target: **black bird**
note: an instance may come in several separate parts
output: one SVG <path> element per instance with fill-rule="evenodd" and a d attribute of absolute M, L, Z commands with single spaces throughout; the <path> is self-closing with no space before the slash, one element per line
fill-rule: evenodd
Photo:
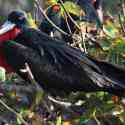
<path fill-rule="evenodd" d="M 59 4 L 55 4 L 57 5 L 54 5 L 48 8 L 46 12 L 47 15 L 51 21 L 55 23 L 58 27 L 60 27 L 61 21 L 61 14 L 60 13 L 61 9 Z M 50 35 L 50 32 L 54 32 L 55 28 L 49 23 L 49 21 L 45 18 L 44 17 L 39 27 L 39 29 L 43 32 L 48 33 L 46 34 Z"/>
<path fill-rule="evenodd" d="M 23 78 L 27 81 L 27 74 L 20 71 L 20 69 L 23 69 L 26 62 L 28 63 L 34 76 L 36 80 L 45 90 L 49 91 L 52 89 L 59 91 L 65 91 L 69 92 L 74 91 L 83 91 L 87 92 L 102 91 L 106 91 L 120 96 L 125 94 L 125 70 L 111 64 L 94 59 L 86 55 L 78 49 L 72 47 L 68 45 L 62 41 L 56 40 L 43 33 L 38 30 L 32 29 L 24 25 L 17 25 L 16 22 L 21 21 L 25 16 L 20 16 L 19 12 L 15 11 L 8 15 L 8 19 L 9 25 L 5 24 L 0 31 L 0 49 L 3 53 L 6 59 L 7 64 L 9 64 L 14 70 L 16 72 Z M 13 15 L 16 18 L 12 20 Z M 6 35 L 10 33 L 14 35 Z M 16 33 L 11 31 L 18 31 Z M 7 29 L 6 26 L 10 26 Z M 12 29 L 16 28 L 16 30 Z"/>
<path fill-rule="evenodd" d="M 46 13 L 49 18 L 54 24 L 67 33 L 70 34 L 70 32 L 67 25 L 65 18 L 61 15 L 61 5 L 59 4 L 54 4 L 56 5 L 51 5 L 53 6 L 49 7 Z M 53 26 L 52 26 L 46 18 L 44 18 L 41 23 L 39 27 L 39 29 L 43 32 L 44 32 L 49 35 L 50 35 L 51 32 L 53 32 L 54 39 L 55 38 L 61 40 L 62 40 L 68 43 L 72 43 L 73 41 L 72 37 L 71 35 L 67 35 L 63 34 L 59 31 Z M 76 31 L 76 27 L 73 22 L 68 18 L 70 17 L 67 17 L 67 21 L 69 25 L 71 32 L 72 33 L 74 33 Z M 72 14 L 70 14 L 74 20 L 79 20 L 79 17 Z"/>

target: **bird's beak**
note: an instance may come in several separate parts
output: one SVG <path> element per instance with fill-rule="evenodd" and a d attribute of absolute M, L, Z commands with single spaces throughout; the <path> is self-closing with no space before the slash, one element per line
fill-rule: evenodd
<path fill-rule="evenodd" d="M 12 30 L 15 26 L 16 25 L 10 22 L 11 21 L 6 21 L 0 28 L 0 35 L 2 35 Z"/>

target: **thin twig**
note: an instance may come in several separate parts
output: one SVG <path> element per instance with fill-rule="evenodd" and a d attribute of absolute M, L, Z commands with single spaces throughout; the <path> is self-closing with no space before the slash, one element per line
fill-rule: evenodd
<path fill-rule="evenodd" d="M 63 102 L 55 99 L 50 96 L 48 96 L 48 99 L 53 102 L 59 105 L 66 107 L 71 107 L 72 105 L 72 103 L 68 102 Z"/>
<path fill-rule="evenodd" d="M 124 18 L 125 16 L 125 6 L 123 0 L 120 0 L 122 11 Z"/>
<path fill-rule="evenodd" d="M 124 0 L 120 0 L 121 4 L 121 8 L 122 8 L 120 17 L 122 14 L 124 18 L 124 22 L 125 22 L 125 5 Z M 123 23 L 122 24 L 125 29 L 125 24 Z M 121 17 L 119 18 L 121 19 Z M 123 21 L 121 21 L 121 22 L 122 22 Z M 124 33 L 125 33 L 125 32 L 124 31 Z"/>
<path fill-rule="evenodd" d="M 76 22 L 67 11 L 65 7 L 64 8 L 64 4 L 62 0 L 59 0 L 61 4 L 61 5 L 63 8 L 66 14 L 75 26 L 81 31 L 79 26 Z"/>
<path fill-rule="evenodd" d="M 44 91 L 42 87 L 40 86 L 39 85 L 35 79 L 33 74 L 28 63 L 25 63 L 26 71 L 27 69 L 28 76 L 32 84 L 35 85 L 36 89 L 42 93 L 43 96 L 44 92 Z"/>
<path fill-rule="evenodd" d="M 63 4 L 64 4 L 62 0 L 59 0 L 66 14 L 72 22 L 80 31 L 81 36 L 83 45 L 83 50 L 86 54 L 87 52 L 87 51 L 85 43 L 85 34 L 83 37 L 83 34 L 81 30 L 81 26 L 80 28 L 79 26 L 76 22 L 67 11 Z M 81 49 L 82 51 L 82 47 L 80 47 Z"/>
<path fill-rule="evenodd" d="M 25 63 L 25 64 L 27 71 L 27 72 L 32 83 L 33 84 L 35 85 L 37 91 L 36 96 L 36 97 L 39 96 L 40 98 L 35 100 L 35 104 L 39 104 L 42 98 L 46 99 L 45 98 L 47 97 L 44 92 L 43 88 L 40 86 L 39 85 L 35 79 L 33 74 L 32 73 L 32 72 L 29 65 L 27 64 L 29 63 Z M 42 100 L 43 104 L 46 108 L 48 112 L 52 115 L 53 115 L 47 104 L 45 100 Z M 32 105 L 32 109 L 34 106 L 35 105 Z"/>
<path fill-rule="evenodd" d="M 64 12 L 64 18 L 66 22 L 67 26 L 68 29 L 70 34 L 72 34 L 72 32 L 69 24 L 67 18 L 67 16 Z"/>
<path fill-rule="evenodd" d="M 97 125 L 101 125 L 101 123 L 96 116 L 93 116 L 94 120 L 96 121 Z"/>
<path fill-rule="evenodd" d="M 22 117 L 20 114 L 10 107 L 6 104 L 0 99 L 0 103 L 7 109 L 11 112 L 15 114 L 21 121 L 24 125 L 29 125 Z"/>
<path fill-rule="evenodd" d="M 125 33 L 125 29 L 121 19 L 121 15 L 119 14 L 118 16 L 120 25 L 123 33 Z"/>
<path fill-rule="evenodd" d="M 81 31 L 81 35 L 83 46 L 84 53 L 88 54 L 86 53 L 88 53 L 86 47 L 85 41 L 86 33 L 82 33 Z"/>

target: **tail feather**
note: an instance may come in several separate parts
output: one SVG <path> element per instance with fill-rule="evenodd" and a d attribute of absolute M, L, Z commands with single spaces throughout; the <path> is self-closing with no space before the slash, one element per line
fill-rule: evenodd
<path fill-rule="evenodd" d="M 95 82 L 102 87 L 102 86 L 106 89 L 108 89 L 108 91 L 113 93 L 115 94 L 124 95 L 125 93 L 125 70 L 122 68 L 115 65 L 111 64 L 107 62 L 101 61 L 91 58 L 88 59 L 90 59 L 94 62 L 95 62 L 96 65 L 98 65 L 103 74 L 104 75 L 100 75 L 94 72 L 94 74 L 91 70 L 89 73 L 91 74 L 92 79 L 96 80 Z"/>
<path fill-rule="evenodd" d="M 95 64 L 99 66 L 100 70 L 102 71 L 104 75 L 112 79 L 114 79 L 118 82 L 123 83 L 125 84 L 125 68 L 117 66 L 118 65 L 111 64 L 107 62 L 94 59 L 93 58 L 89 57 L 89 59 L 92 58 L 91 59 Z"/>

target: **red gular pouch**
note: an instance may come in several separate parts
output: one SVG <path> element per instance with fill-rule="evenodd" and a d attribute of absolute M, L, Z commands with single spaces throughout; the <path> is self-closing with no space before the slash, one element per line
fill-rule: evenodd
<path fill-rule="evenodd" d="M 21 31 L 19 28 L 15 27 L 13 29 L 1 35 L 0 36 L 0 45 L 3 45 L 1 44 L 9 40 L 13 40 Z"/>
<path fill-rule="evenodd" d="M 14 71 L 8 63 L 7 64 L 6 58 L 3 51 L 2 46 L 2 45 L 4 42 L 8 42 L 9 40 L 13 40 L 15 37 L 16 39 L 16 37 L 21 31 L 19 28 L 15 27 L 13 29 L 1 35 L 0 36 L 0 66 L 5 68 L 8 73 L 13 72 L 14 72 Z"/>

